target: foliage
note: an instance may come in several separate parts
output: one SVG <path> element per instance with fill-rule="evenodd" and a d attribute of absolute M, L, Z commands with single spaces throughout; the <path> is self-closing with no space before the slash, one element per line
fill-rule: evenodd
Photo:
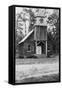
<path fill-rule="evenodd" d="M 27 18 L 25 18 L 25 13 L 21 12 L 22 13 L 17 14 L 16 27 L 16 40 L 17 44 L 21 39 L 22 41 L 23 36 L 24 38 L 23 31 L 23 23 L 21 22 L 24 22 L 25 26 L 25 30 L 26 28 L 26 22 Z"/>
<path fill-rule="evenodd" d="M 48 22 L 50 25 L 54 25 L 56 28 L 55 29 L 53 28 L 51 32 L 48 33 L 48 43 L 49 47 L 53 47 L 50 49 L 53 50 L 53 53 L 59 53 L 59 12 L 57 15 L 57 12 L 54 12 L 53 14 L 48 17 Z"/>
<path fill-rule="evenodd" d="M 24 9 L 24 10 L 27 14 L 28 12 L 30 16 L 29 27 L 29 31 L 31 31 L 34 25 L 35 21 L 35 15 L 31 8 L 29 9 Z"/>

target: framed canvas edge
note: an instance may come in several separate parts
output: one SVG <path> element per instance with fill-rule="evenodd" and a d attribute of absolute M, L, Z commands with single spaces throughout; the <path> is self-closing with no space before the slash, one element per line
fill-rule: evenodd
<path fill-rule="evenodd" d="M 13 35 L 14 33 L 14 40 L 13 38 L 14 42 L 14 49 L 13 47 L 14 52 L 14 56 L 13 63 L 14 61 L 13 66 L 14 64 L 13 68 L 14 67 L 13 69 L 14 73 L 13 71 L 14 76 L 13 74 L 14 81 L 15 82 L 11 83 L 8 81 L 9 84 L 16 85 L 20 85 L 33 84 L 41 84 L 46 83 L 44 84 L 49 83 L 56 83 L 61 82 L 61 8 L 59 7 L 51 7 L 45 6 L 47 7 L 43 6 L 37 6 L 23 5 L 10 5 L 12 6 L 8 6 L 8 8 L 13 7 L 13 12 L 14 10 L 13 14 L 14 20 L 13 32 L 14 30 Z M 59 53 L 59 81 L 54 81 L 40 82 L 31 82 L 27 83 L 29 82 L 25 83 L 16 83 L 15 80 L 15 9 L 16 7 L 20 7 L 33 8 L 40 8 L 53 9 L 59 9 L 59 31 L 60 29 L 59 36 L 59 41 L 60 39 L 59 44 L 59 50 L 60 48 Z M 8 70 L 8 72 L 9 72 L 9 71 Z M 8 75 L 8 77 L 9 77 L 9 76 Z"/>

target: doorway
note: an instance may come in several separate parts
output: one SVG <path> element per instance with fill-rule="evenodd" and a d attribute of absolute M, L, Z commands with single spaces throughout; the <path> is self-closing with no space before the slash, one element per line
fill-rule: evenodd
<path fill-rule="evenodd" d="M 36 54 L 37 54 L 41 55 L 42 53 L 42 51 L 41 46 L 37 46 L 36 49 Z"/>

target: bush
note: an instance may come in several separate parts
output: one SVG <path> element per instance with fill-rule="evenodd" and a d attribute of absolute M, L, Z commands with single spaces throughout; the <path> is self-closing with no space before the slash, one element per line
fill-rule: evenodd
<path fill-rule="evenodd" d="M 27 56 L 27 58 L 37 58 L 37 56 L 33 55 L 29 55 L 31 56 Z"/>

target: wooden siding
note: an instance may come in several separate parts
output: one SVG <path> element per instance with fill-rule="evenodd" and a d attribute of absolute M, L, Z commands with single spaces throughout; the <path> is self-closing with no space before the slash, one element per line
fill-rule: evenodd
<path fill-rule="evenodd" d="M 47 40 L 47 27 L 45 26 L 41 27 L 40 28 L 40 40 Z"/>
<path fill-rule="evenodd" d="M 24 55 L 29 56 L 34 54 L 34 42 L 30 41 L 31 42 L 26 41 L 24 44 Z M 30 52 L 28 49 L 28 45 L 30 45 Z"/>
<path fill-rule="evenodd" d="M 24 50 L 23 52 L 24 44 L 23 42 L 21 45 L 20 43 L 18 50 L 19 48 L 19 57 L 23 57 L 24 55 Z"/>
<path fill-rule="evenodd" d="M 34 54 L 34 32 L 30 35 L 31 36 L 27 38 L 24 43 L 24 55 L 29 56 L 33 54 Z M 28 51 L 28 45 L 30 45 L 30 49 L 32 50 Z"/>
<path fill-rule="evenodd" d="M 19 54 L 20 58 L 22 56 L 29 56 L 33 55 L 35 51 L 34 50 L 34 31 L 25 41 L 20 44 L 19 45 Z M 30 45 L 31 50 L 29 52 L 28 49 L 28 45 Z"/>
<path fill-rule="evenodd" d="M 47 40 L 47 27 L 45 26 L 37 26 L 35 27 L 34 36 L 34 40 L 40 41 L 41 40 Z"/>

